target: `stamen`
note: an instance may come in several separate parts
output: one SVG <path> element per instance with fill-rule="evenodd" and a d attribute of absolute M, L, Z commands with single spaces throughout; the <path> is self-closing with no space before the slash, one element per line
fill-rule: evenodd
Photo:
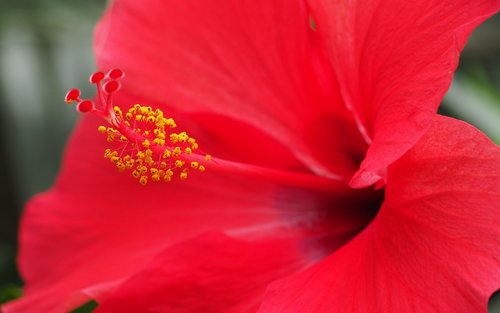
<path fill-rule="evenodd" d="M 208 154 L 201 153 L 197 141 L 185 131 L 175 132 L 177 125 L 172 118 L 165 117 L 161 110 L 136 104 L 124 113 L 119 106 L 113 106 L 112 99 L 113 93 L 119 90 L 121 85 L 118 81 L 124 77 L 124 72 L 119 69 L 112 69 L 105 74 L 101 72 L 94 72 L 89 79 L 90 83 L 96 85 L 98 97 L 97 104 L 88 99 L 80 99 L 80 90 L 76 89 L 69 90 L 64 100 L 69 103 L 77 102 L 76 109 L 82 113 L 90 112 L 104 119 L 108 125 L 102 125 L 97 128 L 98 132 L 105 135 L 110 147 L 105 150 L 104 157 L 117 167 L 119 172 L 129 171 L 131 176 L 142 185 L 146 185 L 150 182 L 170 182 L 174 180 L 186 180 L 192 173 L 205 172 L 207 163 L 211 162 L 210 169 L 216 171 L 242 175 L 276 182 L 281 184 L 317 190 L 351 192 L 347 185 L 347 180 L 335 180 L 306 173 L 298 173 L 276 169 L 213 158 Z"/>
<path fill-rule="evenodd" d="M 90 99 L 81 100 L 79 89 L 71 89 L 66 96 L 67 103 L 78 101 L 76 108 L 81 113 L 92 112 L 108 122 L 108 126 L 100 125 L 97 131 L 105 136 L 110 146 L 104 153 L 104 157 L 116 166 L 119 172 L 130 171 L 132 177 L 138 180 L 141 185 L 145 185 L 149 182 L 169 182 L 174 179 L 186 180 L 191 172 L 205 172 L 205 166 L 193 158 L 209 160 L 210 156 L 200 154 L 198 144 L 195 138 L 191 137 L 185 132 L 175 132 L 176 124 L 172 118 L 166 118 L 161 110 L 137 104 L 124 113 L 119 106 L 113 106 L 112 99 L 113 93 L 119 90 L 121 86 L 118 80 L 124 77 L 124 72 L 119 69 L 112 69 L 105 75 L 101 72 L 94 72 L 88 80 L 97 87 L 99 104 L 95 105 Z"/>

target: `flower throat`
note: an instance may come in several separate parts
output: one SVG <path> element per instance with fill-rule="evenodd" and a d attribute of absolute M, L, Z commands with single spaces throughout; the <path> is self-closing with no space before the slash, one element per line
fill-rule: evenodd
<path fill-rule="evenodd" d="M 124 72 L 119 69 L 113 69 L 106 73 L 96 72 L 90 76 L 89 81 L 97 87 L 97 104 L 88 99 L 80 99 L 80 89 L 70 89 L 66 95 L 65 99 L 66 103 L 76 103 L 76 109 L 81 113 L 92 113 L 104 119 L 109 125 L 98 126 L 98 132 L 106 136 L 107 142 L 115 147 L 104 150 L 104 157 L 114 164 L 120 172 L 130 170 L 132 176 L 139 181 L 141 185 L 146 185 L 149 181 L 158 182 L 162 181 L 169 182 L 175 179 L 186 180 L 191 172 L 205 172 L 204 162 L 211 160 L 210 155 L 203 155 L 198 152 L 199 148 L 195 138 L 190 137 L 186 132 L 175 132 L 176 124 L 172 118 L 166 118 L 161 110 L 136 104 L 124 113 L 120 107 L 112 105 L 112 95 L 122 87 L 119 81 L 124 77 Z"/>

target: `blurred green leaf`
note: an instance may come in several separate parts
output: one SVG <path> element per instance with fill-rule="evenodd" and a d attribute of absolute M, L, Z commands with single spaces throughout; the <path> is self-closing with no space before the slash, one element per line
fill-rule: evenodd
<path fill-rule="evenodd" d="M 8 284 L 10 285 L 5 285 L 1 287 L 0 288 L 0 304 L 19 298 L 22 294 L 22 291 L 20 287 L 13 285 Z"/>
<path fill-rule="evenodd" d="M 98 303 L 94 301 L 90 301 L 88 302 L 76 309 L 70 312 L 71 313 L 88 313 L 92 312 L 97 308 L 98 304 Z"/>
<path fill-rule="evenodd" d="M 500 102 L 492 86 L 487 83 L 480 84 L 476 81 L 460 78 L 456 78 L 453 83 L 444 100 L 443 107 L 449 115 L 453 116 L 466 121 L 477 127 L 487 134 L 495 143 L 500 143 Z"/>

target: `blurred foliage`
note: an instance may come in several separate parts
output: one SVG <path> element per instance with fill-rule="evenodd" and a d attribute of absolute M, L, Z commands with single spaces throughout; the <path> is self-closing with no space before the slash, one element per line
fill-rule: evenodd
<path fill-rule="evenodd" d="M 74 111 L 65 107 L 63 99 L 67 89 L 76 86 L 87 86 L 87 74 L 95 68 L 92 53 L 92 30 L 105 6 L 105 0 L 75 0 L 71 1 L 57 0 L 19 0 L 15 1 L 0 1 L 0 303 L 18 296 L 21 284 L 15 265 L 17 225 L 21 209 L 30 196 L 47 188 L 51 185 L 57 172 L 66 139 L 74 124 L 77 116 Z M 91 94 L 93 90 L 82 90 Z"/>
<path fill-rule="evenodd" d="M 0 303 L 20 295 L 21 281 L 15 268 L 16 236 L 19 216 L 22 208 L 29 197 L 50 187 L 54 180 L 60 163 L 65 142 L 75 122 L 77 114 L 65 106 L 63 99 L 67 89 L 75 86 L 84 87 L 83 93 L 90 94 L 94 91 L 85 88 L 88 74 L 95 68 L 92 51 L 92 28 L 106 5 L 105 0 L 26 0 L 8 1 L 0 1 L 0 247 Z M 454 116 L 476 125 L 499 144 L 500 136 L 500 17 L 498 16 L 479 27 L 470 39 L 462 56 L 459 70 L 440 110 L 444 114 Z M 96 307 L 96 303 L 92 301 L 72 312 L 90 312 Z M 490 303 L 490 312 L 500 313 L 500 296 Z"/>
<path fill-rule="evenodd" d="M 444 100 L 440 110 L 444 114 L 453 116 L 471 123 L 483 131 L 498 144 L 500 140 L 500 16 L 497 15 L 480 26 L 473 34 L 469 40 L 465 49 L 461 56 L 460 65 L 454 77 L 454 81 Z"/>
<path fill-rule="evenodd" d="M 15 299 L 21 296 L 22 292 L 19 286 L 7 284 L 8 285 L 1 286 L 0 289 L 0 303 L 4 303 L 11 300 Z"/>
<path fill-rule="evenodd" d="M 93 312 L 93 311 L 96 307 L 97 309 L 98 303 L 94 301 L 90 301 L 88 302 L 76 309 L 70 312 L 71 313 L 88 313 Z"/>

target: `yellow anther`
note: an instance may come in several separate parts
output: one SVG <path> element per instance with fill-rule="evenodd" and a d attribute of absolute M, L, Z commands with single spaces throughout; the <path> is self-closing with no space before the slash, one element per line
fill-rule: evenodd
<path fill-rule="evenodd" d="M 156 168 L 150 168 L 151 175 L 152 174 L 157 174 L 158 173 L 158 169 Z"/>
<path fill-rule="evenodd" d="M 120 142 L 121 141 L 123 142 L 128 141 L 127 137 L 123 136 L 121 136 L 120 138 Z"/>
<path fill-rule="evenodd" d="M 178 140 L 181 142 L 185 143 L 188 139 L 189 138 L 186 132 L 181 132 L 178 136 Z"/>
<path fill-rule="evenodd" d="M 147 183 L 147 181 L 148 177 L 146 176 L 142 176 L 141 175 L 140 180 L 141 185 L 146 185 Z"/>
<path fill-rule="evenodd" d="M 199 147 L 197 143 L 193 143 L 191 146 L 192 149 L 195 150 L 199 148 L 197 147 Z"/>
<path fill-rule="evenodd" d="M 104 126 L 99 126 L 98 128 L 98 132 L 102 134 L 105 133 L 106 133 L 106 127 Z"/>
<path fill-rule="evenodd" d="M 114 141 L 114 137 L 115 138 L 113 134 L 109 134 L 107 137 L 107 141 L 110 142 Z"/>
<path fill-rule="evenodd" d="M 171 133 L 169 137 L 171 142 L 173 143 L 177 143 L 179 141 L 179 137 L 178 134 L 174 133 Z"/>
<path fill-rule="evenodd" d="M 192 149 L 188 147 L 185 148 L 185 153 L 187 154 L 191 154 L 192 153 Z"/>
<path fill-rule="evenodd" d="M 119 162 L 120 158 L 116 156 L 112 156 L 114 157 L 111 157 L 111 162 L 116 163 L 114 164 L 118 163 L 118 160 Z"/>
<path fill-rule="evenodd" d="M 165 141 L 158 138 L 155 138 L 153 141 L 154 144 L 159 145 L 163 145 Z"/>
<path fill-rule="evenodd" d="M 165 182 L 170 182 L 173 175 L 173 171 L 170 169 L 169 169 L 165 171 L 164 174 L 163 178 Z"/>
<path fill-rule="evenodd" d="M 144 131 L 144 135 L 147 136 L 149 135 L 149 131 L 145 130 L 147 131 Z"/>
<path fill-rule="evenodd" d="M 208 153 L 205 157 L 206 161 L 210 161 L 211 159 L 211 155 L 209 154 Z"/>
<path fill-rule="evenodd" d="M 151 177 L 152 180 L 155 181 L 155 182 L 160 180 L 160 176 L 157 174 L 153 174 Z"/>
<path fill-rule="evenodd" d="M 164 119 L 164 123 L 171 128 L 175 128 L 176 127 L 176 123 L 175 122 L 172 118 L 167 118 L 169 119 Z"/>
<path fill-rule="evenodd" d="M 188 174 L 187 170 L 185 170 L 181 172 L 179 176 L 181 180 L 186 180 L 188 178 Z"/>
<path fill-rule="evenodd" d="M 191 168 L 196 169 L 199 167 L 199 163 L 195 161 L 194 161 L 192 162 L 191 163 Z"/>
<path fill-rule="evenodd" d="M 181 154 L 181 150 L 180 147 L 176 146 L 178 147 L 175 147 L 172 153 L 173 156 L 177 156 Z"/>
<path fill-rule="evenodd" d="M 201 165 L 198 167 L 198 169 L 199 171 L 204 172 L 205 170 L 205 166 Z"/>
<path fill-rule="evenodd" d="M 184 161 L 180 160 L 176 160 L 174 164 L 175 164 L 176 167 L 181 168 L 185 163 Z"/>
<path fill-rule="evenodd" d="M 147 167 L 145 166 L 142 166 L 138 167 L 138 169 L 140 174 L 144 174 L 147 173 Z"/>
<path fill-rule="evenodd" d="M 155 121 L 155 117 L 153 116 L 148 116 L 147 118 L 147 122 L 152 123 L 156 122 Z"/>
<path fill-rule="evenodd" d="M 132 112 L 131 114 L 130 112 L 130 110 L 126 115 L 126 119 L 129 120 L 131 120 L 133 116 Z"/>
<path fill-rule="evenodd" d="M 171 154 L 170 150 L 166 149 L 163 155 L 163 158 L 167 158 L 171 156 Z"/>
<path fill-rule="evenodd" d="M 142 119 L 142 115 L 138 114 L 139 115 L 136 115 L 135 119 L 136 117 L 136 121 L 141 121 Z"/>
<path fill-rule="evenodd" d="M 135 178 L 139 178 L 140 176 L 140 175 L 139 171 L 135 170 L 132 172 L 132 176 Z"/>
<path fill-rule="evenodd" d="M 151 157 L 153 154 L 152 150 L 148 149 L 145 151 L 146 158 L 147 157 Z"/>
<path fill-rule="evenodd" d="M 188 141 L 191 145 L 192 144 L 196 142 L 197 141 L 193 138 L 189 138 Z"/>
<path fill-rule="evenodd" d="M 145 148 L 149 148 L 150 146 L 150 144 L 148 140 L 146 138 L 142 143 L 142 144 Z"/>
<path fill-rule="evenodd" d="M 124 171 L 126 167 L 124 163 L 120 162 L 118 162 L 117 165 L 117 167 L 120 172 Z"/>

